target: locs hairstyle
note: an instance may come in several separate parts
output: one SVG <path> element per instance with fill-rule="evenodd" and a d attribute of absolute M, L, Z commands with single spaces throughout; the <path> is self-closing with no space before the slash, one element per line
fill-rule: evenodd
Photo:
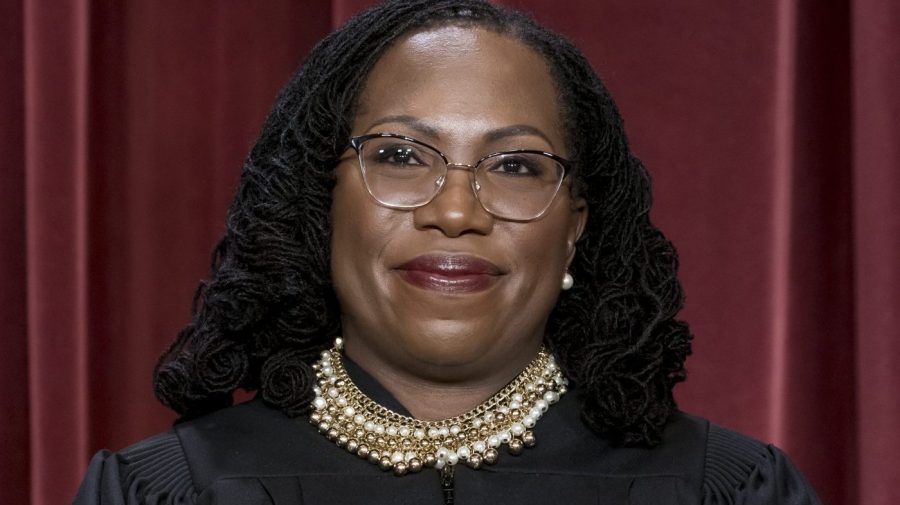
<path fill-rule="evenodd" d="M 191 321 L 160 359 L 155 370 L 154 389 L 160 401 L 187 419 L 230 404 L 237 388 L 256 390 L 266 403 L 294 417 L 308 411 L 314 378 L 310 364 L 341 332 L 339 307 L 330 280 L 330 210 L 335 166 L 347 146 L 358 97 L 373 64 L 402 35 L 437 25 L 482 27 L 520 40 L 545 58 L 556 83 L 568 150 L 575 166 L 573 191 L 586 199 L 591 214 L 570 270 L 577 280 L 574 288 L 562 294 L 549 320 L 546 341 L 577 388 L 587 426 L 619 445 L 652 445 L 659 442 L 663 426 L 675 407 L 671 388 L 685 378 L 684 361 L 691 349 L 688 326 L 674 319 L 684 299 L 676 276 L 677 258 L 673 247 L 648 219 L 651 201 L 649 176 L 629 149 L 620 116 L 609 94 L 582 54 L 571 43 L 542 27 L 523 14 L 476 0 L 393 0 L 361 13 L 318 44 L 279 96 L 243 168 L 239 188 L 228 213 L 226 233 L 214 251 L 210 277 L 197 288 Z"/>

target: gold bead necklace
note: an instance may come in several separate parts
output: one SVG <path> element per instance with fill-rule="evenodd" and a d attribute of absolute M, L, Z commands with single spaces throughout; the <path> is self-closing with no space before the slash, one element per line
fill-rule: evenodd
<path fill-rule="evenodd" d="M 429 467 L 440 470 L 462 461 L 475 470 L 485 464 L 495 464 L 499 455 L 498 448 L 505 444 L 510 454 L 517 455 L 536 443 L 532 429 L 539 418 L 567 391 L 567 381 L 549 353 L 542 347 L 535 359 L 503 389 L 475 408 L 459 416 L 437 421 L 423 421 L 391 411 L 372 400 L 360 391 L 347 374 L 342 361 L 343 341 L 338 337 L 333 348 L 323 352 L 319 361 L 312 366 L 316 372 L 315 398 L 309 420 L 329 439 L 350 452 L 400 476 Z"/>

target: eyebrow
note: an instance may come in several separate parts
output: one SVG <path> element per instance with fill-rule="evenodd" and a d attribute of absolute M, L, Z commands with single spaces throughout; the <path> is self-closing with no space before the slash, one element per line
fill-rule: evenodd
<path fill-rule="evenodd" d="M 409 127 L 418 132 L 436 138 L 440 138 L 439 130 L 435 127 L 420 119 L 413 116 L 405 115 L 391 115 L 380 118 L 370 125 L 368 129 L 370 131 L 375 127 L 383 124 L 392 123 L 399 123 Z"/>
<path fill-rule="evenodd" d="M 539 137 L 546 141 L 549 145 L 553 145 L 549 138 L 539 129 L 529 125 L 521 124 L 517 124 L 491 130 L 486 134 L 486 139 L 491 142 L 510 137 L 531 135 Z"/>
<path fill-rule="evenodd" d="M 383 124 L 394 123 L 400 123 L 422 134 L 435 138 L 440 138 L 440 132 L 438 128 L 419 118 L 408 115 L 390 115 L 377 120 L 370 125 L 368 129 L 370 131 L 375 127 Z M 485 135 L 485 139 L 489 142 L 494 142 L 505 138 L 530 135 L 539 137 L 546 141 L 551 147 L 555 144 L 539 129 L 533 126 L 522 124 L 516 124 L 490 130 Z"/>

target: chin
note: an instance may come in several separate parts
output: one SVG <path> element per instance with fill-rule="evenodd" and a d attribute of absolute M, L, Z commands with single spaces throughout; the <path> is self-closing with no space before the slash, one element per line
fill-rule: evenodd
<path fill-rule="evenodd" d="M 458 331 L 448 331 L 447 324 L 442 324 L 440 329 L 434 329 L 430 331 L 416 332 L 415 336 L 410 336 L 406 352 L 422 366 L 433 368 L 436 373 L 442 370 L 446 372 L 458 372 L 469 367 L 477 367 L 496 342 L 474 334 L 470 331 L 459 331 L 463 328 L 452 328 Z"/>

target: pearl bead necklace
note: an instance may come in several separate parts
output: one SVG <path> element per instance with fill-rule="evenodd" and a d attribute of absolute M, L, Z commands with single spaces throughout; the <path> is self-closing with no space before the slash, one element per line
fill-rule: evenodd
<path fill-rule="evenodd" d="M 462 461 L 475 470 L 485 464 L 495 464 L 499 455 L 498 448 L 504 444 L 512 455 L 519 455 L 526 447 L 533 447 L 536 442 L 532 428 L 548 409 L 566 392 L 568 383 L 551 355 L 543 347 L 535 359 L 512 382 L 486 401 L 465 414 L 440 421 L 423 421 L 396 413 L 376 403 L 361 392 L 347 374 L 342 361 L 343 340 L 338 338 L 331 350 L 325 351 L 313 366 L 316 372 L 315 398 L 309 420 L 329 439 L 350 452 L 400 476 L 429 466 L 439 470 Z"/>

